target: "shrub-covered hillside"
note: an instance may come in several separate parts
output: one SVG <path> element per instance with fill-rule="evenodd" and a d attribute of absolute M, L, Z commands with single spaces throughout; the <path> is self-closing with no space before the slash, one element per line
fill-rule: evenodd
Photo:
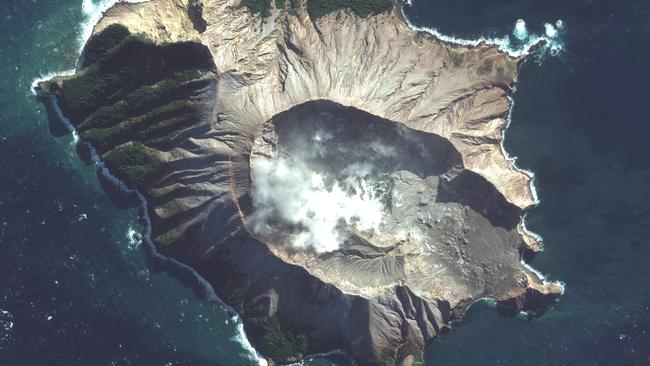
<path fill-rule="evenodd" d="M 366 17 L 372 14 L 379 13 L 388 10 L 394 5 L 393 0 L 307 0 L 306 3 L 309 14 L 312 19 L 317 19 L 324 16 L 341 9 L 349 8 L 361 17 Z M 242 0 L 240 5 L 248 8 L 254 13 L 259 13 L 264 17 L 269 16 L 273 0 Z M 301 4 L 301 0 L 275 0 L 275 6 L 279 9 L 294 10 Z"/>
<path fill-rule="evenodd" d="M 76 127 L 82 139 L 93 145 L 116 175 L 132 187 L 138 187 L 162 166 L 157 152 L 166 150 L 174 138 L 193 125 L 198 120 L 198 110 L 188 97 L 197 86 L 203 74 L 214 68 L 211 55 L 204 46 L 191 42 L 157 45 L 138 35 L 133 35 L 123 25 L 112 25 L 89 40 L 84 50 L 82 69 L 72 77 L 54 80 L 44 87 L 45 91 L 57 96 L 61 109 Z"/>

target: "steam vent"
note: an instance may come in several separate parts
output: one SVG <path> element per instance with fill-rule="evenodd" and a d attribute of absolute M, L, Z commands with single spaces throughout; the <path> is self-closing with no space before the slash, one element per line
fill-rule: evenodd
<path fill-rule="evenodd" d="M 154 0 L 138 4 L 119 3 L 107 11 L 95 28 L 74 75 L 57 77 L 38 86 L 43 100 L 57 105 L 78 131 L 80 138 L 92 145 L 111 173 L 143 195 L 151 222 L 151 239 L 161 253 L 192 266 L 213 285 L 219 296 L 241 314 L 247 334 L 255 348 L 273 364 L 296 361 L 311 353 L 342 349 L 361 365 L 412 364 L 430 340 L 460 318 L 476 299 L 493 298 L 501 314 L 542 313 L 563 291 L 559 284 L 546 282 L 521 261 L 537 252 L 541 245 L 522 228 L 522 215 L 534 202 L 529 176 L 516 169 L 500 147 L 510 105 L 507 97 L 516 81 L 518 64 L 522 62 L 486 45 L 468 48 L 444 43 L 430 35 L 412 30 L 400 16 L 399 3 L 368 15 L 344 8 L 314 17 L 304 1 L 279 2 L 284 8 L 271 7 L 267 14 L 257 13 L 233 0 Z"/>

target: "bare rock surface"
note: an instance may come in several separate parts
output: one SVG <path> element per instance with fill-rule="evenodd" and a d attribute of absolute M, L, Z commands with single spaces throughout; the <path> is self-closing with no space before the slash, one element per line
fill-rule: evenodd
<path fill-rule="evenodd" d="M 108 10 L 95 29 L 96 34 L 115 22 L 158 43 L 194 41 L 207 47 L 215 63 L 214 71 L 194 82 L 190 101 L 201 110 L 200 118 L 165 148 L 152 147 L 165 166 L 139 188 L 148 198 L 154 239 L 178 238 L 162 251 L 199 269 L 226 301 L 252 318 L 278 318 L 285 328 L 307 335 L 311 352 L 341 348 L 362 364 L 384 364 L 387 355 L 408 363 L 437 334 L 461 316 L 472 302 L 485 297 L 494 299 L 508 312 L 545 309 L 563 292 L 559 285 L 546 283 L 520 263 L 521 252 L 539 245 L 521 231 L 521 213 L 534 202 L 528 177 L 507 160 L 500 146 L 509 106 L 507 96 L 515 82 L 518 61 L 489 46 L 467 48 L 445 44 L 429 35 L 412 31 L 400 17 L 397 9 L 363 19 L 344 9 L 314 21 L 303 9 L 294 14 L 274 9 L 266 20 L 239 7 L 237 0 L 155 0 L 137 4 L 121 3 Z M 260 201 L 254 187 L 260 167 L 279 158 L 318 173 L 329 192 L 347 169 L 368 168 L 350 181 L 340 189 L 366 190 L 381 214 L 377 221 L 366 227 L 353 215 L 334 226 L 340 243 L 332 250 L 319 250 L 309 243 L 296 247 L 296 239 L 308 229 L 273 214 L 259 218 Z"/>

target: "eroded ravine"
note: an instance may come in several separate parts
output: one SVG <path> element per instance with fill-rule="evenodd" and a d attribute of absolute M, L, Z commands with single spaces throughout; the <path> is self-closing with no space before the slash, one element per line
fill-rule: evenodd
<path fill-rule="evenodd" d="M 516 170 L 499 149 L 508 106 L 507 93 L 516 80 L 516 61 L 490 47 L 463 48 L 450 46 L 408 28 L 394 10 L 363 18 L 344 10 L 312 21 L 300 8 L 296 14 L 275 10 L 265 21 L 228 1 L 204 1 L 201 13 L 184 0 L 157 0 L 140 4 L 121 4 L 108 11 L 85 50 L 86 61 L 75 75 L 40 84 L 41 91 L 55 96 L 83 139 L 92 143 L 115 175 L 143 194 L 149 204 L 153 240 L 162 252 L 196 268 L 213 285 L 221 297 L 240 312 L 253 343 L 267 357 L 276 361 L 296 360 L 306 353 L 341 348 L 362 364 L 382 364 L 388 358 L 407 361 L 478 298 L 493 297 L 506 312 L 546 309 L 563 290 L 556 284 L 545 283 L 519 263 L 520 253 L 532 244 L 519 230 L 522 211 L 532 203 L 528 176 Z M 196 17 L 200 15 L 207 25 L 196 28 Z"/>
<path fill-rule="evenodd" d="M 269 244 L 275 253 L 288 261 L 305 267 L 313 274 L 347 292 L 369 297 L 376 296 L 391 286 L 406 284 L 417 294 L 430 300 L 443 298 L 455 304 L 466 298 L 502 297 L 501 289 L 509 289 L 526 280 L 520 269 L 518 250 L 524 246 L 515 228 L 522 211 L 507 201 L 490 183 L 463 168 L 460 154 L 449 141 L 436 135 L 414 130 L 397 123 L 327 101 L 314 101 L 295 107 L 272 118 L 264 127 L 254 146 L 251 164 L 253 211 L 247 220 L 247 227 L 255 236 Z"/>

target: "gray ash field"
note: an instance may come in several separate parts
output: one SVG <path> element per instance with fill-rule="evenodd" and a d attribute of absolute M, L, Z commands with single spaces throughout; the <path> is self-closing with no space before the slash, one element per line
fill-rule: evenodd
<path fill-rule="evenodd" d="M 186 104 L 167 99 L 154 114 L 115 120 L 140 135 L 122 135 L 114 129 L 106 141 L 91 122 L 72 136 L 51 103 L 42 104 L 31 91 L 34 79 L 46 79 L 74 66 L 82 40 L 104 5 L 90 1 L 60 0 L 42 4 L 9 1 L 2 26 L 4 87 L 0 97 L 2 192 L 0 199 L 0 305 L 0 365 L 82 365 L 103 363 L 150 365 L 252 365 L 262 362 L 252 349 L 232 308 L 221 303 L 204 280 L 214 283 L 217 294 L 248 319 L 245 332 L 261 353 L 278 358 L 341 347 L 338 341 L 327 343 L 326 333 L 400 321 L 401 315 L 385 317 L 387 307 L 412 317 L 425 338 L 441 331 L 427 346 L 426 365 L 519 364 L 649 364 L 648 231 L 650 195 L 643 106 L 647 104 L 647 52 L 636 46 L 650 39 L 647 3 L 631 1 L 504 3 L 453 2 L 449 4 L 414 1 L 404 10 L 411 23 L 463 39 L 510 37 L 514 50 L 523 31 L 544 35 L 552 24 L 554 43 L 563 47 L 555 57 L 539 51 L 520 69 L 511 120 L 504 145 L 520 166 L 534 172 L 540 205 L 507 203 L 513 196 L 461 164 L 471 147 L 456 142 L 469 139 L 467 131 L 453 136 L 419 132 L 396 121 L 329 102 L 312 101 L 268 117 L 262 108 L 249 115 L 267 128 L 260 132 L 244 127 L 250 150 L 252 159 L 236 160 L 243 189 L 231 211 L 205 210 L 197 216 L 169 203 L 190 193 L 201 199 L 201 181 L 220 178 L 206 173 L 216 160 L 229 161 L 229 153 L 216 159 L 186 159 L 177 175 L 188 188 L 174 192 L 161 189 L 173 180 L 153 154 L 138 162 L 137 169 L 122 172 L 151 200 L 153 239 L 158 243 L 190 240 L 183 229 L 199 222 L 225 222 L 237 216 L 245 223 L 214 260 L 196 263 L 210 247 L 198 245 L 190 251 L 177 251 L 173 245 L 158 247 L 166 254 L 192 263 L 203 276 L 160 256 L 141 234 L 147 234 L 137 196 L 119 190 L 88 158 L 89 150 L 77 145 L 77 138 L 94 140 L 103 155 L 132 139 L 165 155 L 180 141 L 187 152 L 201 151 L 192 141 L 203 136 L 214 116 L 196 113 L 213 104 L 215 94 L 242 81 L 216 83 L 211 65 L 198 65 L 199 74 L 165 74 L 144 84 L 172 79 L 172 95 Z M 538 277 L 519 261 L 533 258 L 516 227 L 525 210 L 527 227 L 544 237 L 544 251 L 536 254 L 531 264 L 550 278 L 566 282 L 565 294 L 542 316 L 553 297 L 513 299 L 503 293 Z M 504 83 L 488 83 L 492 98 L 510 87 L 507 62 L 490 64 L 495 77 L 500 66 Z M 391 283 L 411 282 L 373 305 L 359 300 Z M 345 365 L 351 361 L 338 353 L 307 360 L 305 365 Z M 359 343 L 350 353 L 363 359 L 379 352 L 385 362 L 396 356 Z M 284 333 L 287 318 L 323 329 L 322 343 L 303 326 Z M 277 190 L 287 176 L 303 183 L 284 187 L 292 201 L 265 194 L 267 188 Z M 333 220 L 304 202 L 303 197 L 319 199 L 320 207 L 345 209 Z M 494 98 L 474 111 L 506 117 L 507 112 Z M 196 21 L 214 14 L 194 10 L 191 27 L 207 34 L 212 29 Z M 248 284 L 238 275 L 255 272 L 258 283 L 246 294 L 236 292 Z M 478 301 L 464 316 L 466 294 L 472 301 L 486 295 L 497 298 L 497 302 Z M 240 138 L 221 129 L 214 135 L 231 145 Z M 536 304 L 529 317 L 508 317 L 528 304 Z M 314 276 L 338 286 L 304 286 Z M 325 299 L 333 302 L 325 312 L 308 310 Z M 457 312 L 446 306 L 440 294 L 458 301 Z M 277 305 L 291 315 L 278 318 L 268 316 Z M 213 238 L 222 228 L 208 225 L 201 233 Z M 264 335 L 278 331 L 275 343 L 259 342 Z M 314 298 L 297 309 L 290 305 L 296 298 Z M 461 318 L 450 332 L 441 332 L 448 320 Z M 342 299 L 340 288 L 363 295 Z M 525 19 L 527 28 L 511 29 L 519 18 Z M 476 60 L 452 55 L 449 62 Z M 150 121 L 157 122 L 154 130 L 140 128 Z M 115 154 L 113 162 L 124 162 L 123 155 Z M 270 287 L 283 290 L 275 294 L 265 291 Z M 341 316 L 343 308 L 357 316 Z M 349 119 L 366 122 L 350 126 Z M 488 68 L 482 62 L 475 74 Z"/>

